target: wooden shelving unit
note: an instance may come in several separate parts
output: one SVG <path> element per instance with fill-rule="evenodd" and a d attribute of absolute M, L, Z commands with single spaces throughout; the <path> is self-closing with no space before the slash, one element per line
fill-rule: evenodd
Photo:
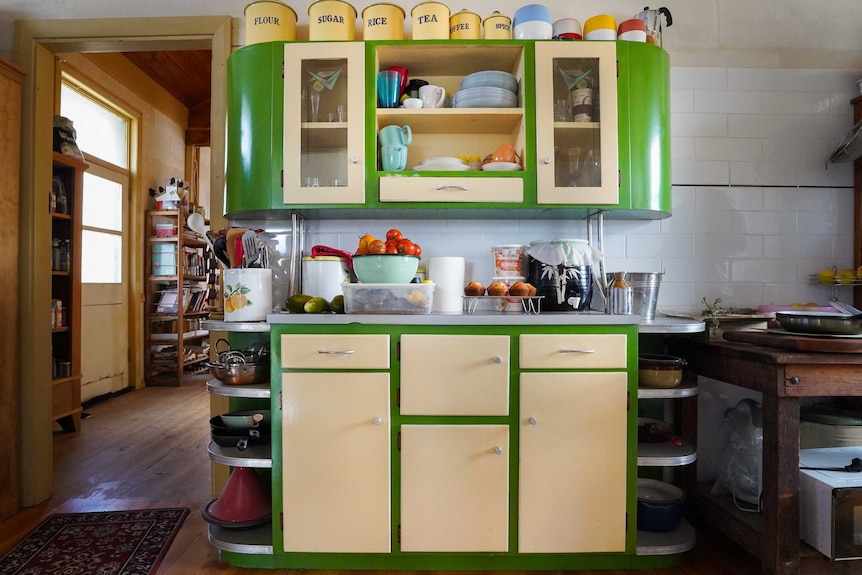
<path fill-rule="evenodd" d="M 853 250 L 854 266 L 857 270 L 862 264 L 862 157 L 854 162 L 854 239 Z M 862 120 L 862 96 L 859 96 L 850 101 L 854 108 L 854 125 Z M 862 284 L 854 284 L 853 293 L 853 303 L 857 308 L 862 306 Z"/>
<path fill-rule="evenodd" d="M 58 201 L 49 207 L 51 211 L 52 255 L 51 259 L 52 327 L 52 417 L 66 431 L 72 432 L 80 430 L 81 406 L 81 247 L 83 174 L 88 168 L 87 164 L 57 152 L 53 152 L 53 176 L 57 191 L 62 187 L 65 202 Z"/>
<path fill-rule="evenodd" d="M 201 322 L 209 317 L 210 305 L 215 296 L 212 292 L 218 285 L 214 263 L 205 241 L 186 226 L 187 214 L 181 210 L 153 210 L 147 212 L 146 243 L 145 378 L 147 386 L 179 386 L 185 376 L 204 370 L 209 359 L 209 331 L 201 327 Z"/>

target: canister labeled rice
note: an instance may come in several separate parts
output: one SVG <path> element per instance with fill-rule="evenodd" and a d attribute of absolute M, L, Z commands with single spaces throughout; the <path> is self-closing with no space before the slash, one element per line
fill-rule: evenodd
<path fill-rule="evenodd" d="M 245 31 L 245 44 L 249 45 L 259 43 L 275 41 L 294 41 L 297 18 L 295 11 L 289 6 L 280 1 L 272 0 L 261 0 L 249 4 L 244 8 Z"/>
<path fill-rule="evenodd" d="M 418 4 L 411 10 L 412 24 L 412 39 L 417 40 L 442 39 L 449 39 L 449 21 L 450 11 L 447 5 L 437 2 L 430 1 Z"/>
<path fill-rule="evenodd" d="M 376 40 L 402 40 L 404 36 L 404 22 L 406 15 L 403 9 L 396 5 L 388 3 L 379 3 L 368 6 L 362 11 L 363 29 L 363 39 L 371 41 Z"/>
<path fill-rule="evenodd" d="M 495 11 L 483 21 L 484 39 L 511 39 L 511 19 L 507 16 Z"/>
<path fill-rule="evenodd" d="M 340 0 L 319 0 L 308 7 L 309 21 L 309 40 L 320 41 L 355 40 L 355 33 L 357 13 L 353 6 Z"/>
<path fill-rule="evenodd" d="M 451 16 L 449 20 L 449 39 L 480 39 L 481 35 L 480 24 L 480 17 L 476 14 L 465 9 Z"/>

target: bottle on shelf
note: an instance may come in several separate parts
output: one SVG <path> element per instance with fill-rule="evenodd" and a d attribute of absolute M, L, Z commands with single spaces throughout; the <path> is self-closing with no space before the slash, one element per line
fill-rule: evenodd
<path fill-rule="evenodd" d="M 59 177 L 54 177 L 54 186 L 56 189 L 56 198 L 55 202 L 56 208 L 56 213 L 63 214 L 68 214 L 68 202 L 65 187 Z"/>
<path fill-rule="evenodd" d="M 70 240 L 66 239 L 60 247 L 60 271 L 66 272 L 70 272 Z"/>
<path fill-rule="evenodd" d="M 61 255 L 60 240 L 56 237 L 52 239 L 52 256 L 51 260 L 52 264 L 51 267 L 52 271 L 61 271 Z"/>

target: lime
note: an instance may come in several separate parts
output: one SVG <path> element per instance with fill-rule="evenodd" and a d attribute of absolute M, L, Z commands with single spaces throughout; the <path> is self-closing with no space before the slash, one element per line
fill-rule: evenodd
<path fill-rule="evenodd" d="M 303 307 L 305 312 L 313 314 L 318 313 L 329 311 L 329 302 L 325 299 L 321 297 L 314 297 L 305 302 Z"/>
<path fill-rule="evenodd" d="M 321 92 L 324 88 L 324 86 L 320 81 L 316 80 L 312 83 L 312 89 L 317 92 Z"/>

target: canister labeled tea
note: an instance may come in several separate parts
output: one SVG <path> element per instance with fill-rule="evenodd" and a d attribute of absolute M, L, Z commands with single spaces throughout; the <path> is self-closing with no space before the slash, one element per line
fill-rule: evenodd
<path fill-rule="evenodd" d="M 309 40 L 316 41 L 329 41 L 346 40 L 351 41 L 355 39 L 355 32 L 357 13 L 353 6 L 340 0 L 319 0 L 308 7 L 309 21 Z"/>
<path fill-rule="evenodd" d="M 445 4 L 430 1 L 418 4 L 411 10 L 412 24 L 412 39 L 417 40 L 442 39 L 449 39 L 449 24 L 450 10 Z"/>
<path fill-rule="evenodd" d="M 245 30 L 245 44 L 249 45 L 259 43 L 275 41 L 294 41 L 297 16 L 294 10 L 283 2 L 272 0 L 261 0 L 247 5 L 244 10 Z"/>
<path fill-rule="evenodd" d="M 480 17 L 476 14 L 465 9 L 451 16 L 449 20 L 449 39 L 480 39 Z"/>
<path fill-rule="evenodd" d="M 507 16 L 495 11 L 483 21 L 484 39 L 511 39 L 511 19 Z"/>
<path fill-rule="evenodd" d="M 403 9 L 396 5 L 388 3 L 379 3 L 368 6 L 362 11 L 363 29 L 363 39 L 371 41 L 376 40 L 402 40 L 404 36 L 404 20 L 406 15 Z"/>

